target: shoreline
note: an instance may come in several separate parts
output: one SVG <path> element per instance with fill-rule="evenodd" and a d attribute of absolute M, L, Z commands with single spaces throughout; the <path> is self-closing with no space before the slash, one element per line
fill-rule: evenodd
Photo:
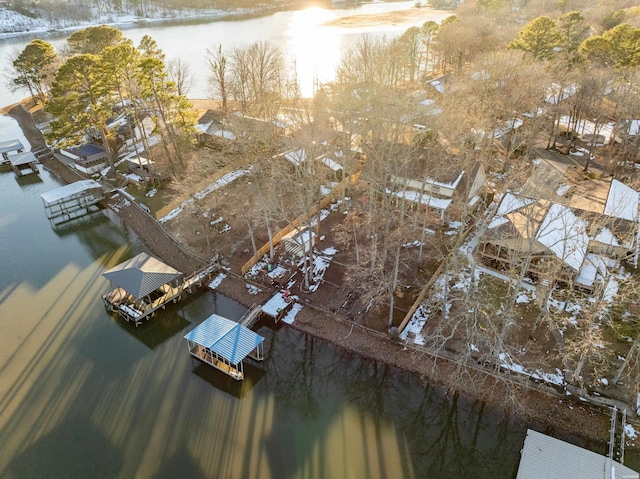
<path fill-rule="evenodd" d="M 443 388 L 445 394 L 459 394 L 469 401 L 482 401 L 504 415 L 512 417 L 545 431 L 559 431 L 576 438 L 605 445 L 609 434 L 610 419 L 601 408 L 592 407 L 577 400 L 546 392 L 541 387 L 507 374 L 499 376 L 488 371 L 463 365 L 445 357 L 436 357 L 423 350 L 393 339 L 388 335 L 370 330 L 326 312 L 316 306 L 302 302 L 303 308 L 292 325 L 288 326 L 354 353 L 383 363 L 416 376 L 422 381 L 438 385 Z M 140 208 L 133 204 L 124 208 L 120 206 L 114 211 L 127 227 L 132 229 L 146 247 L 163 261 L 186 273 L 197 268 L 200 263 L 195 257 L 188 257 L 179 243 L 165 234 L 157 234 L 163 227 Z M 247 282 L 236 274 L 229 274 L 216 290 L 247 307 L 261 298 L 249 294 L 246 287 Z M 28 124 L 30 115 L 23 114 L 29 110 L 13 107 L 8 114 L 17 120 L 32 146 L 45 139 L 37 139 L 39 130 Z M 78 174 L 56 159 L 43 161 L 43 166 L 64 182 L 71 182 L 81 178 Z"/>

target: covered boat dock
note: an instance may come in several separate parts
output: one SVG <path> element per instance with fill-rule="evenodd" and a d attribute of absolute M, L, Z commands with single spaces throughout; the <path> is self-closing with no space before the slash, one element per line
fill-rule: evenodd
<path fill-rule="evenodd" d="M 610 458 L 532 430 L 528 430 L 521 455 L 521 459 L 516 479 L 634 479 L 638 479 L 638 473 Z"/>
<path fill-rule="evenodd" d="M 13 170 L 17 177 L 21 177 L 25 174 L 39 173 L 37 165 L 38 160 L 36 156 L 31 152 L 23 152 L 8 156 L 10 163 L 12 171 Z"/>
<path fill-rule="evenodd" d="M 141 253 L 131 259 L 112 268 L 101 274 L 110 281 L 113 289 L 102 297 L 106 308 L 110 311 L 117 312 L 124 319 L 138 326 L 142 320 L 150 318 L 156 310 L 166 307 L 166 303 L 178 301 L 184 289 L 184 274 L 145 253 Z"/>
<path fill-rule="evenodd" d="M 259 361 L 264 358 L 263 347 L 264 338 L 238 323 L 215 314 L 213 314 L 183 337 L 188 341 L 189 353 L 193 356 L 237 380 L 244 380 L 244 371 L 243 360 L 248 356 Z"/>
<path fill-rule="evenodd" d="M 22 153 L 24 149 L 24 147 L 18 139 L 13 139 L 15 140 L 11 140 L 0 142 L 0 164 L 7 164 L 10 162 L 9 157 L 11 152 Z"/>
<path fill-rule="evenodd" d="M 93 180 L 83 180 L 74 182 L 41 195 L 44 205 L 47 218 L 57 223 L 61 223 L 67 221 L 72 220 L 99 209 L 98 203 L 104 198 L 104 190 L 100 183 Z"/>

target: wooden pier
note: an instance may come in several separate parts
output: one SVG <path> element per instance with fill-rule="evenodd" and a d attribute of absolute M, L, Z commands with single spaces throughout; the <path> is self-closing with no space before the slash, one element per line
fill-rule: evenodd
<path fill-rule="evenodd" d="M 261 305 L 254 304 L 250 309 L 246 311 L 244 315 L 239 319 L 238 323 L 247 328 L 251 329 L 255 324 L 261 317 L 263 313 Z"/>
<path fill-rule="evenodd" d="M 135 257 L 107 271 L 102 275 L 111 281 L 112 288 L 108 293 L 102 296 L 103 301 L 107 310 L 118 313 L 125 320 L 139 326 L 143 321 L 151 318 L 157 310 L 165 308 L 167 304 L 181 300 L 183 296 L 192 293 L 194 288 L 202 286 L 219 269 L 217 264 L 208 265 L 186 278 L 182 273 L 154 258 L 145 253 L 141 253 Z"/>

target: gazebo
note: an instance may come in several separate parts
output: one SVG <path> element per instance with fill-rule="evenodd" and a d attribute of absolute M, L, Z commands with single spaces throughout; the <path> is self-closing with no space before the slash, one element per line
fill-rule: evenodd
<path fill-rule="evenodd" d="M 112 290 L 102 298 L 108 310 L 118 312 L 126 321 L 132 321 L 138 326 L 140 320 L 150 317 L 157 309 L 162 308 L 170 301 L 177 301 L 183 290 L 184 276 L 181 272 L 145 253 L 141 253 L 133 258 L 110 269 L 102 274 L 106 278 L 111 282 Z"/>
<path fill-rule="evenodd" d="M 221 371 L 237 380 L 244 380 L 244 372 L 243 361 L 248 355 L 257 360 L 263 360 L 263 337 L 238 323 L 215 314 L 213 314 L 183 337 L 188 341 L 189 351 L 191 355 Z"/>

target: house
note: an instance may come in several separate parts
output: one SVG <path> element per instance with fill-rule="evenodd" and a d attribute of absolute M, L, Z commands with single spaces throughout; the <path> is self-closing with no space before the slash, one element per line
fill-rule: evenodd
<path fill-rule="evenodd" d="M 60 150 L 61 155 L 73 160 L 72 166 L 78 170 L 86 174 L 91 175 L 100 171 L 106 166 L 107 160 L 107 155 L 105 149 L 99 145 L 91 143 L 89 143 L 79 146 Z"/>
<path fill-rule="evenodd" d="M 639 245 L 639 193 L 614 178 L 580 179 L 569 165 L 541 158 L 531 177 L 519 193 L 508 192 L 503 196 L 496 212 L 479 239 L 478 251 L 481 259 L 489 267 L 504 271 L 518 269 L 520 274 L 533 280 L 553 278 L 562 283 L 592 291 L 598 279 L 606 278 L 608 265 L 624 258 L 637 266 Z"/>
<path fill-rule="evenodd" d="M 158 174 L 154 169 L 154 162 L 141 156 L 131 156 L 126 158 L 127 170 L 126 177 L 138 183 L 140 183 L 151 179 Z"/>
<path fill-rule="evenodd" d="M 630 119 L 626 120 L 618 121 L 613 128 L 613 141 L 623 146 L 634 145 L 636 148 L 640 146 L 640 119 Z"/>
<path fill-rule="evenodd" d="M 458 220 L 462 218 L 481 204 L 480 200 L 484 193 L 484 189 L 487 180 L 484 165 L 480 162 L 475 162 L 470 169 L 466 170 L 456 166 L 454 162 L 447 164 L 440 159 L 440 164 L 438 168 L 427 168 L 419 154 L 414 162 L 407 163 L 404 173 L 400 175 L 390 175 L 387 193 L 423 206 L 435 212 L 444 221 L 445 215 L 452 219 Z M 429 171 L 429 176 L 420 173 L 425 171 Z"/>

